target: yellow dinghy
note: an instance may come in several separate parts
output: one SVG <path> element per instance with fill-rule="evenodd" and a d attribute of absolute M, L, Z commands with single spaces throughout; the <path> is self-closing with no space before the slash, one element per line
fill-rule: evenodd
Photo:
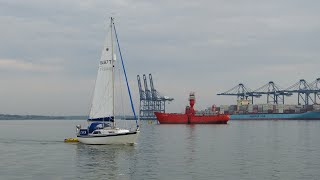
<path fill-rule="evenodd" d="M 68 143 L 71 142 L 79 142 L 78 139 L 79 138 L 67 138 L 63 140 L 65 141 L 64 142 Z"/>

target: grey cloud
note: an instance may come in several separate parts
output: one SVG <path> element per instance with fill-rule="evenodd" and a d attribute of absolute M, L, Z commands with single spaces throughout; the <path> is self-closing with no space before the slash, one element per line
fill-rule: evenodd
<path fill-rule="evenodd" d="M 288 86 L 302 78 L 313 80 L 319 76 L 319 34 L 320 28 L 318 7 L 320 2 L 316 1 L 291 1 L 287 0 L 257 1 L 250 0 L 240 1 L 139 1 L 121 0 L 105 1 L 101 0 L 91 1 L 70 0 L 44 1 L 37 0 L 21 1 L 8 1 L 0 0 L 0 59 L 24 59 L 36 64 L 59 64 L 63 67 L 60 73 L 54 72 L 45 77 L 49 79 L 61 80 L 61 92 L 57 95 L 62 102 L 52 101 L 52 107 L 62 106 L 57 111 L 68 115 L 66 103 L 77 98 L 77 105 L 72 113 L 82 114 L 88 110 L 84 108 L 88 103 L 88 99 L 75 95 L 70 99 L 70 92 L 62 90 L 74 82 L 84 79 L 94 80 L 96 73 L 97 59 L 99 58 L 109 16 L 114 15 L 122 49 L 131 83 L 135 82 L 136 74 L 153 73 L 157 88 L 163 93 L 173 97 L 177 100 L 169 106 L 171 111 L 177 111 L 183 109 L 181 105 L 186 103 L 186 98 L 189 91 L 196 91 L 201 100 L 200 105 L 204 106 L 212 104 L 227 104 L 234 103 L 234 99 L 226 97 L 216 97 L 216 93 L 227 90 L 240 82 L 246 83 L 253 89 L 271 80 Z M 85 83 L 74 83 L 75 88 L 78 94 L 90 94 L 89 87 L 83 87 Z M 0 100 L 6 96 L 11 96 L 22 100 L 27 95 L 15 95 L 7 91 L 0 94 Z M 35 105 L 27 110 L 31 113 L 40 113 L 46 111 Z M 20 101 L 15 109 L 16 113 L 22 112 L 26 101 Z M 14 77 L 13 71 L 1 71 L 3 81 L 7 75 Z M 20 75 L 35 77 L 40 75 L 23 72 L 15 72 Z M 27 90 L 28 96 L 34 96 L 35 89 Z M 49 96 L 52 92 L 44 90 L 41 94 Z M 34 84 L 37 80 L 30 77 L 29 83 Z M 19 82 L 12 79 L 11 86 Z M 50 87 L 58 84 L 47 82 Z M 42 78 L 41 83 L 46 82 Z M 135 96 L 138 95 L 135 88 Z"/>

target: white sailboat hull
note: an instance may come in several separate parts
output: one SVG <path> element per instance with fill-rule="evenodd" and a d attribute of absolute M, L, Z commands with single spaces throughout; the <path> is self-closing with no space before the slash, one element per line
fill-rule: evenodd
<path fill-rule="evenodd" d="M 79 136 L 77 137 L 80 143 L 96 145 L 116 144 L 134 144 L 136 141 L 139 131 L 134 131 L 136 132 L 132 132 L 124 134 L 107 135 L 95 136 L 89 136 L 91 135 L 85 136 Z"/>

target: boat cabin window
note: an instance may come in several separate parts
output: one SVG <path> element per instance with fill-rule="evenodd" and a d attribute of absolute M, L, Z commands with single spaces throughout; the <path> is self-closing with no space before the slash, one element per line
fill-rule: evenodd
<path fill-rule="evenodd" d="M 94 131 L 93 134 L 101 134 L 101 132 L 99 131 Z"/>
<path fill-rule="evenodd" d="M 111 127 L 111 124 L 109 123 L 104 123 L 104 127 Z"/>
<path fill-rule="evenodd" d="M 102 124 L 97 124 L 99 125 L 95 126 L 95 129 L 103 129 L 105 127 L 111 127 L 111 124 L 109 123 L 106 123 Z"/>

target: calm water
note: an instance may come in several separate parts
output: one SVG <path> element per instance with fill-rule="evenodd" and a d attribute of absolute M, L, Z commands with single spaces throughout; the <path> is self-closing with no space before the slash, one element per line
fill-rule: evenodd
<path fill-rule="evenodd" d="M 290 180 L 299 179 L 320 179 L 320 121 L 230 121 L 228 125 L 163 125 L 149 124 L 144 120 L 137 144 L 133 146 L 88 145 L 68 143 L 64 143 L 63 139 L 67 137 L 74 137 L 75 125 L 85 121 L 60 120 L 30 121 L 0 121 L 0 179 L 104 179 L 229 179 L 286 179 Z"/>

